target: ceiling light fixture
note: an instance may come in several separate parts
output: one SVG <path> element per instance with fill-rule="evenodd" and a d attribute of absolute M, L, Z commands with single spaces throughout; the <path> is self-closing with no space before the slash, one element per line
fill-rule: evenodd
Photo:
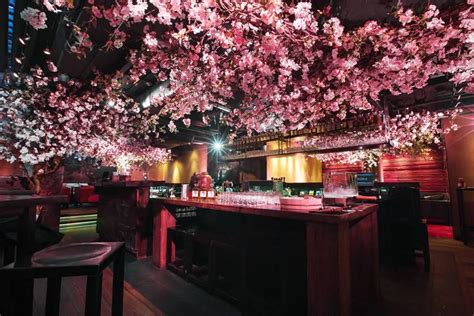
<path fill-rule="evenodd" d="M 224 112 L 230 113 L 231 111 L 232 110 L 228 108 L 223 106 L 217 105 L 215 107 Z"/>
<path fill-rule="evenodd" d="M 224 146 L 224 145 L 221 141 L 217 140 L 215 140 L 211 145 L 213 149 L 217 152 L 221 152 L 223 150 Z"/>
<path fill-rule="evenodd" d="M 46 48 L 46 49 L 43 50 L 43 52 L 44 54 L 49 56 L 50 54 L 51 56 L 51 51 L 50 50 Z"/>

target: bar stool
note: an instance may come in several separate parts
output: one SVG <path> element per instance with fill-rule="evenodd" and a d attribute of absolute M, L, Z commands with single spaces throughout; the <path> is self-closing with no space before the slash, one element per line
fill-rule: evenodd
<path fill-rule="evenodd" d="M 183 277 L 187 274 L 191 267 L 190 259 L 192 251 L 192 237 L 186 230 L 178 228 L 167 228 L 167 256 L 166 260 L 167 264 L 167 268 Z"/>
<path fill-rule="evenodd" d="M 7 265 L 13 262 L 14 262 L 15 256 L 15 245 L 11 243 L 7 240 L 3 238 L 2 239 L 0 235 L 0 249 L 2 249 L 3 254 L 3 266 Z"/>
<path fill-rule="evenodd" d="M 2 246 L 4 253 L 4 265 L 6 265 L 13 262 L 15 258 L 15 249 L 18 245 L 18 217 L 11 217 L 9 218 L 4 218 L 0 219 L 0 245 Z M 62 233 L 55 231 L 44 225 L 40 224 L 36 224 L 34 229 L 35 233 L 35 241 L 31 249 L 26 250 L 30 254 L 31 254 L 60 242 L 64 236 Z"/>
<path fill-rule="evenodd" d="M 204 288 L 209 288 L 209 264 L 210 259 L 209 252 L 210 246 L 213 236 L 212 232 L 198 229 L 193 229 L 188 232 L 189 239 L 187 243 L 188 247 L 186 262 L 188 262 L 187 277 L 193 282 Z"/>
<path fill-rule="evenodd" d="M 7 238 L 6 233 L 4 228 L 11 226 L 11 222 L 12 223 L 16 222 L 16 217 L 10 217 L 6 218 L 0 218 L 0 249 L 2 250 L 3 260 L 3 265 L 7 265 L 13 262 L 14 262 L 15 256 L 15 246 L 17 245 Z"/>
<path fill-rule="evenodd" d="M 17 281 L 28 280 L 39 278 L 47 278 L 46 308 L 45 315 L 59 315 L 59 310 L 61 286 L 61 278 L 71 276 L 87 276 L 85 315 L 100 315 L 101 308 L 102 276 L 103 270 L 113 262 L 113 283 L 112 306 L 112 315 L 122 315 L 123 305 L 124 261 L 124 242 L 94 242 L 92 243 L 77 243 L 51 246 L 36 253 L 28 260 L 19 260 L 0 269 L 0 278 L 2 284 L 13 284 Z M 20 306 L 15 306 L 14 302 L 16 297 L 14 291 L 8 291 L 10 296 L 5 298 L 8 303 L 5 315 L 19 315 Z M 31 304 L 33 302 L 20 302 Z"/>
<path fill-rule="evenodd" d="M 237 304 L 242 304 L 244 299 L 243 297 L 245 285 L 245 266 L 243 253 L 244 249 L 231 241 L 226 241 L 221 238 L 219 239 L 214 239 L 210 242 L 209 251 L 209 286 L 212 291 L 228 300 L 229 300 Z"/>

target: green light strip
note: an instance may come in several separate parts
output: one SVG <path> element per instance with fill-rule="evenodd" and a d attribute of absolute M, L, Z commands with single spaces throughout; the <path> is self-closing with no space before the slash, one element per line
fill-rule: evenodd
<path fill-rule="evenodd" d="M 94 225 L 90 225 L 74 226 L 62 228 L 60 228 L 60 232 L 62 233 L 66 233 L 80 231 L 87 231 L 93 229 L 95 230 L 96 226 L 95 223 Z"/>
<path fill-rule="evenodd" d="M 60 228 L 74 227 L 78 227 L 86 225 L 96 225 L 97 222 L 95 221 L 84 221 L 82 222 L 66 223 L 62 223 L 60 224 Z"/>
<path fill-rule="evenodd" d="M 60 220 L 61 223 L 67 223 L 74 222 L 87 221 L 96 220 L 97 218 L 97 214 L 90 214 L 86 215 L 82 215 L 72 216 L 61 217 Z"/>

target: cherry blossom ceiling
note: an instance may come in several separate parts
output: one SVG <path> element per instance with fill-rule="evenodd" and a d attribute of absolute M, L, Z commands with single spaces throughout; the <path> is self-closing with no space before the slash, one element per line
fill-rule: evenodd
<path fill-rule="evenodd" d="M 126 63 L 120 64 L 122 86 L 133 87 L 146 83 L 145 88 L 165 82 L 170 93 L 150 99 L 151 110 L 165 119 L 160 128 L 173 133 L 177 126 L 186 127 L 191 124 L 190 115 L 200 111 L 199 119 L 204 125 L 210 122 L 210 113 L 218 107 L 232 109 L 219 118 L 235 130 L 244 130 L 250 133 L 272 131 L 282 132 L 313 126 L 324 120 L 345 118 L 357 113 L 381 108 L 385 96 L 405 95 L 424 88 L 432 77 L 444 76 L 458 89 L 469 92 L 473 87 L 473 14 L 472 1 L 449 2 L 439 1 L 442 11 L 435 6 L 410 3 L 384 16 L 381 12 L 390 5 L 374 0 L 366 10 L 356 10 L 351 20 L 349 13 L 355 2 L 334 1 L 334 7 L 314 6 L 309 2 L 290 4 L 279 1 L 250 1 L 130 0 L 116 1 L 88 0 L 78 12 L 72 0 L 40 0 L 39 4 L 24 9 L 20 14 L 37 33 L 48 32 L 51 22 L 60 17 L 60 24 L 66 28 L 67 52 L 53 60 L 62 65 L 71 63 L 71 58 L 86 64 L 89 71 L 93 68 L 94 56 L 122 55 Z M 364 19 L 378 17 L 379 22 Z"/>

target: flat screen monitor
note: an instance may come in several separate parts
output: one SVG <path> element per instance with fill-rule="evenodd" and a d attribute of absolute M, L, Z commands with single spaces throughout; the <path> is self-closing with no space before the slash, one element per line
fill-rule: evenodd
<path fill-rule="evenodd" d="M 357 181 L 358 187 L 371 187 L 374 185 L 375 175 L 374 173 L 358 173 L 357 176 Z"/>

